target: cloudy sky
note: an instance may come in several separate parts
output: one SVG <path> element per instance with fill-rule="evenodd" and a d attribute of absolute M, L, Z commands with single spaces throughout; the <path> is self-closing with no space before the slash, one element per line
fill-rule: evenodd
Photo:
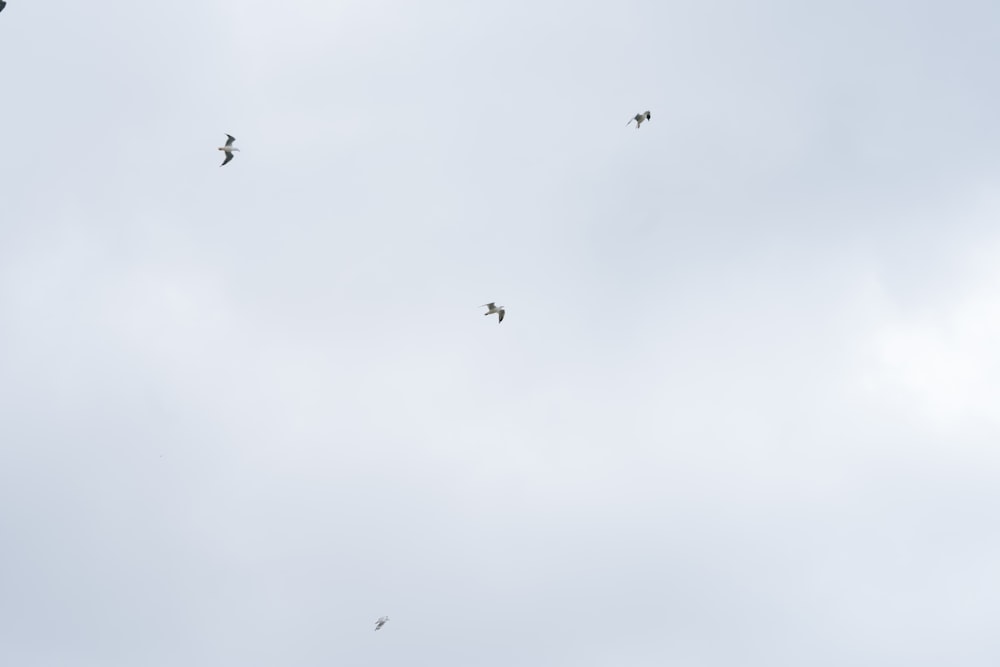
<path fill-rule="evenodd" d="M 205 0 L 183 3 L 11 0 L 0 18 L 0 665 L 31 667 L 303 666 L 574 667 L 991 666 L 1000 660 L 1000 296 L 1000 6 L 994 1 L 693 2 Z M 477 306 L 490 300 L 509 307 L 502 326 Z M 220 170 L 225 132 L 243 151 Z M 648 108 L 653 119 L 637 131 L 625 121 Z M 393 620 L 376 635 L 372 622 L 385 613 Z"/>

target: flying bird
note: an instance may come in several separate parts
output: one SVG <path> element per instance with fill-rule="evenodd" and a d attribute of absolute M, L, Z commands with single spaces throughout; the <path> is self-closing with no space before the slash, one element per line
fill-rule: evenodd
<path fill-rule="evenodd" d="M 375 624 L 375 631 L 377 631 L 383 627 L 389 620 L 389 616 L 383 616 L 378 618 Z"/>
<path fill-rule="evenodd" d="M 481 305 L 481 307 L 487 307 L 488 311 L 484 315 L 486 316 L 494 314 L 498 314 L 498 324 L 503 321 L 505 313 L 505 309 L 503 306 L 497 307 L 494 302 L 489 302 L 491 303 Z"/>
<path fill-rule="evenodd" d="M 640 127 L 643 121 L 651 120 L 651 114 L 648 110 L 643 113 L 636 114 L 636 116 L 628 121 L 627 125 L 631 124 L 634 121 L 636 124 L 637 129 Z"/>
<path fill-rule="evenodd" d="M 226 134 L 228 139 L 224 147 L 219 147 L 218 150 L 225 152 L 225 157 L 223 162 L 220 166 L 224 166 L 233 159 L 233 153 L 238 151 L 241 149 L 233 147 L 235 139 L 232 135 Z"/>

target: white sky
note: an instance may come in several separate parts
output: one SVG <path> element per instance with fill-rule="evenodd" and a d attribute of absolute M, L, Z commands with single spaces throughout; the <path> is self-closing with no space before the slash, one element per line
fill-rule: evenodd
<path fill-rule="evenodd" d="M 32 666 L 321 665 L 741 667 L 1000 665 L 1000 184 L 1000 6 L 995 2 L 507 2 L 501 3 L 206 0 L 188 3 L 11 1 L 0 17 L 0 665 Z M 242 152 L 220 170 L 224 133 L 233 133 Z M 487 300 L 509 307 L 503 326 L 481 314 Z M 625 121 L 649 108 L 653 119 L 637 131 Z"/>

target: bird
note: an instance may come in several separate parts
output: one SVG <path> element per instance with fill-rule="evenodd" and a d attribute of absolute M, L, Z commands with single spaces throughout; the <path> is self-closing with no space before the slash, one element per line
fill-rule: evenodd
<path fill-rule="evenodd" d="M 640 127 L 643 121 L 651 119 L 651 114 L 648 110 L 643 113 L 639 113 L 633 118 L 628 121 L 627 125 L 631 124 L 634 120 L 636 123 L 637 130 Z"/>
<path fill-rule="evenodd" d="M 388 616 L 379 617 L 375 623 L 375 631 L 378 631 L 380 629 L 390 620 Z"/>
<path fill-rule="evenodd" d="M 505 309 L 503 306 L 497 307 L 494 302 L 491 302 L 487 304 L 482 304 L 481 308 L 482 307 L 487 307 L 488 311 L 483 315 L 487 316 L 493 314 L 498 314 L 498 324 L 503 321 L 505 313 Z"/>
<path fill-rule="evenodd" d="M 235 139 L 232 135 L 226 134 L 228 139 L 224 147 L 219 147 L 218 150 L 225 152 L 225 157 L 223 162 L 220 166 L 224 166 L 233 159 L 233 153 L 238 151 L 241 149 L 233 147 Z"/>

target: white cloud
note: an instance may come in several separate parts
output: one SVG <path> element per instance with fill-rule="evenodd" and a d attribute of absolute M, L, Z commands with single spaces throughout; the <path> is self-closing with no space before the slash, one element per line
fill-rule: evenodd
<path fill-rule="evenodd" d="M 872 400 L 902 411 L 911 419 L 929 424 L 947 433 L 975 433 L 987 428 L 995 431 L 1000 425 L 1000 260 L 1000 240 L 994 238 L 973 248 L 964 248 L 954 278 L 946 281 L 946 286 L 918 303 L 898 303 L 885 288 L 881 289 L 881 308 L 885 318 L 874 333 L 870 348 L 870 365 L 864 375 L 864 385 Z M 980 207 L 976 214 L 986 220 L 1000 219 L 1000 205 Z"/>
<path fill-rule="evenodd" d="M 990 175 L 997 101 L 988 79 L 997 4 L 964 13 L 944 4 L 900 15 L 897 1 L 793 8 L 786 2 L 704 4 L 525 2 L 489 4 L 224 0 L 183 6 L 111 0 L 95 8 L 60 0 L 12 5 L 0 20 L 0 62 L 8 63 L 0 142 L 0 663 L 7 665 L 343 664 L 528 665 L 934 665 L 961 644 L 964 667 L 999 663 L 986 620 L 995 617 L 999 550 L 989 511 L 998 504 L 997 466 L 974 447 L 996 444 L 996 248 L 996 205 L 963 212 L 956 184 Z M 223 170 L 214 148 L 229 131 L 245 150 Z M 477 306 L 495 298 L 510 309 L 501 327 Z M 637 132 L 624 121 L 648 107 L 654 120 Z M 370 621 L 387 612 L 395 622 L 376 636 Z"/>

